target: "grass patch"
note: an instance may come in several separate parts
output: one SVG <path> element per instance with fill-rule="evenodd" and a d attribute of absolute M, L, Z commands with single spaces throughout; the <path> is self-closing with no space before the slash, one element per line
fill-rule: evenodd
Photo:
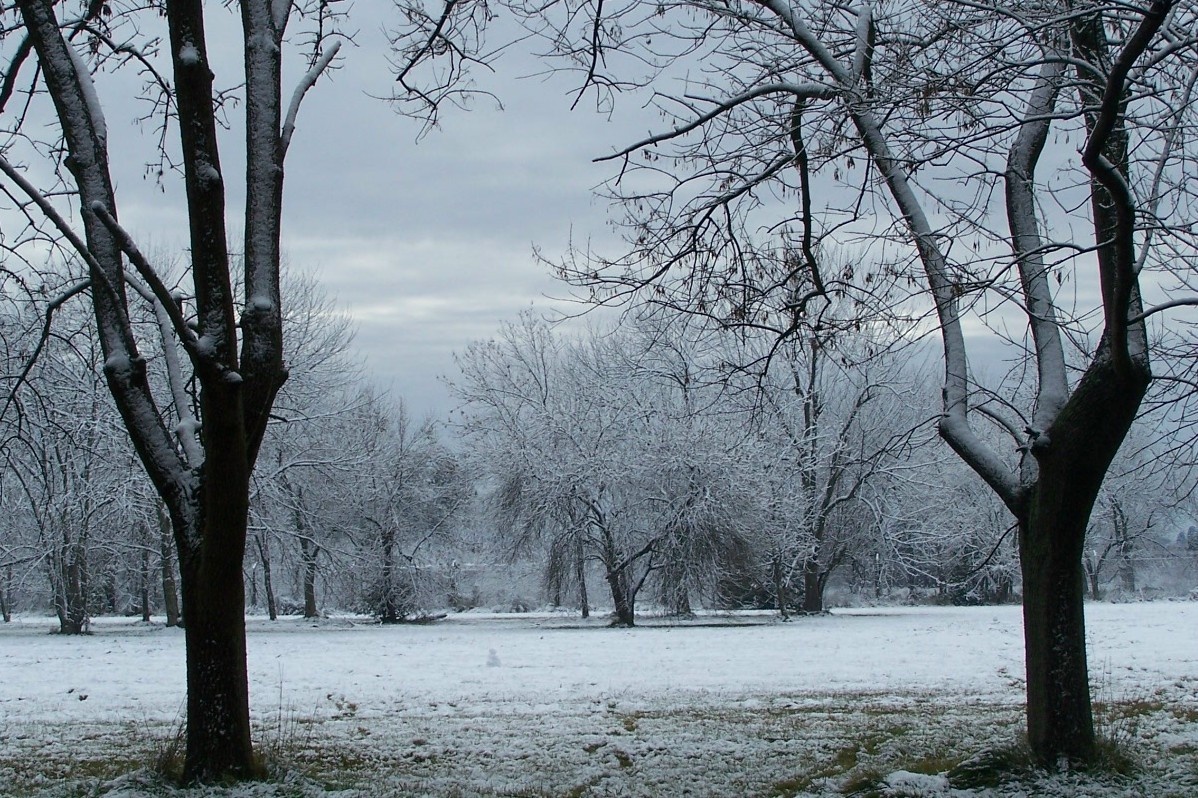
<path fill-rule="evenodd" d="M 1180 707 L 1174 706 L 1169 709 L 1169 714 L 1175 719 L 1187 723 L 1198 723 L 1198 707 Z"/>
<path fill-rule="evenodd" d="M 840 788 L 841 794 L 858 798 L 885 798 L 887 786 L 884 780 L 884 774 L 876 770 L 871 769 L 854 775 L 847 780 Z"/>
<path fill-rule="evenodd" d="M 1027 777 L 1033 770 L 1031 754 L 1024 744 L 987 749 L 958 763 L 947 771 L 947 777 L 951 786 L 957 789 L 997 788 L 1011 782 Z"/>
<path fill-rule="evenodd" d="M 927 775 L 935 775 L 944 774 L 959 766 L 963 760 L 962 757 L 946 753 L 931 753 L 922 756 L 907 764 L 903 769 L 916 773 Z"/>

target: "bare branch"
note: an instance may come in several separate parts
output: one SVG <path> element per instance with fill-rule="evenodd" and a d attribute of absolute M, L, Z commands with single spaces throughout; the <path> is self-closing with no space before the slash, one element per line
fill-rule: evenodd
<path fill-rule="evenodd" d="M 802 85 L 782 83 L 776 83 L 758 87 L 739 95 L 715 102 L 715 108 L 699 116 L 690 122 L 667 132 L 648 137 L 606 156 L 598 157 L 592 160 L 597 163 L 626 157 L 632 153 L 650 146 L 683 136 L 703 126 L 712 120 L 739 106 L 765 96 L 777 94 L 790 94 L 798 100 L 817 99 L 830 99 L 838 95 L 837 89 L 816 84 Z"/>

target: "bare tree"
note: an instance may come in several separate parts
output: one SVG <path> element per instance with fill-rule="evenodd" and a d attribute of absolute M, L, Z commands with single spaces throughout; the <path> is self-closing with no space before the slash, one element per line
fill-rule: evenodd
<path fill-rule="evenodd" d="M 363 405 L 359 447 L 365 460 L 357 472 L 352 497 L 352 519 L 359 571 L 366 586 L 365 605 L 384 624 L 427 619 L 430 611 L 433 566 L 439 566 L 437 546 L 451 541 L 472 489 L 463 476 L 458 457 L 440 440 L 438 427 L 429 419 L 413 420 L 403 403 L 372 395 Z"/>
<path fill-rule="evenodd" d="M 1140 296 L 1146 276 L 1192 257 L 1192 190 L 1183 176 L 1190 158 L 1195 59 L 1193 3 L 1042 2 L 1019 4 L 909 2 L 816 8 L 779 1 L 602 4 L 591 0 L 517 6 L 540 39 L 604 105 L 623 90 L 645 88 L 667 121 L 663 129 L 608 156 L 620 169 L 609 190 L 621 207 L 629 248 L 617 258 L 574 252 L 560 270 L 597 302 L 618 302 L 632 297 L 703 316 L 720 325 L 763 330 L 783 341 L 806 330 L 892 321 L 939 329 L 945 351 L 941 435 L 998 496 L 1017 522 L 1022 565 L 1030 745 L 1040 764 L 1090 761 L 1096 753 L 1086 662 L 1081 558 L 1088 519 L 1104 475 L 1140 406 L 1150 379 L 1147 321 L 1151 314 L 1195 300 L 1175 295 L 1146 310 Z M 988 327 L 1027 358 L 1026 382 L 1035 385 L 1025 406 L 988 390 L 970 371 L 966 334 Z M 860 254 L 834 270 L 820 262 L 820 244 L 831 240 Z M 993 424 L 1010 433 L 1010 450 L 995 450 L 976 426 Z M 1084 366 L 1071 371 L 1065 345 L 1073 347 Z M 1036 175 L 1043 161 L 1058 177 L 1052 182 Z M 1060 290 L 1066 278 L 1077 281 L 1078 291 Z"/>
<path fill-rule="evenodd" d="M 800 610 L 812 614 L 824 611 L 824 591 L 833 572 L 856 557 L 876 533 L 887 488 L 906 470 L 919 467 L 911 460 L 914 449 L 927 441 L 927 414 L 912 387 L 917 381 L 917 370 L 892 355 L 867 357 L 865 351 L 881 349 L 866 336 L 852 331 L 834 334 L 811 332 L 778 345 L 770 338 L 763 343 L 771 352 L 759 358 L 743 353 L 738 361 L 761 360 L 765 372 L 755 380 L 753 422 L 767 448 L 768 485 L 763 491 L 770 501 L 767 526 L 772 529 L 771 579 L 783 614 L 791 596 L 801 596 Z"/>
<path fill-rule="evenodd" d="M 586 585 L 581 560 L 597 564 L 608 587 L 616 625 L 634 625 L 636 601 L 645 585 L 655 585 L 666 606 L 681 613 L 689 612 L 691 592 L 714 587 L 719 566 L 744 542 L 745 495 L 736 462 L 744 436 L 739 417 L 711 412 L 713 386 L 692 382 L 694 364 L 676 340 L 645 329 L 592 330 L 577 337 L 554 333 L 547 324 L 526 314 L 518 323 L 505 325 L 495 340 L 475 343 L 457 359 L 463 375 L 452 386 L 464 403 L 461 426 L 492 485 L 496 522 L 509 550 L 521 554 L 547 552 L 551 586 L 573 567 L 573 586 Z"/>
<path fill-rule="evenodd" d="M 257 772 L 251 745 L 245 660 L 243 555 L 245 551 L 250 482 L 276 395 L 288 376 L 284 363 L 280 255 L 284 164 L 303 99 L 336 58 L 341 38 L 339 3 L 247 0 L 233 4 L 242 23 L 241 58 L 231 65 L 217 63 L 209 46 L 202 0 L 168 0 L 162 4 L 21 0 L 3 9 L 0 158 L 1 190 L 13 201 L 26 232 L 5 240 L 4 252 L 35 274 L 44 261 L 81 263 L 86 270 L 61 294 L 41 297 L 49 311 L 86 290 L 91 300 L 107 383 L 134 448 L 164 505 L 178 554 L 187 644 L 188 706 L 184 781 L 241 779 Z M 174 293 L 121 225 L 102 101 L 106 71 L 123 67 L 137 69 L 144 78 L 149 121 L 159 134 L 150 172 L 162 180 L 183 177 L 189 226 L 190 290 Z M 230 178 L 221 169 L 219 130 L 224 104 L 237 101 L 244 105 L 245 213 L 241 246 L 229 247 L 225 201 Z M 164 341 L 161 361 L 150 359 L 144 331 L 131 319 L 138 304 L 151 307 L 158 322 L 151 338 Z M 294 47 L 305 68 L 287 102 L 282 94 L 283 58 Z M 436 41 L 409 46 L 396 39 L 410 69 L 443 53 Z M 60 138 L 41 140 L 37 131 L 45 118 L 54 118 Z M 160 367 L 167 373 L 165 399 L 149 374 Z M 243 276 L 240 291 L 233 284 L 234 251 Z M 433 95 L 417 95 L 417 107 L 436 104 Z M 417 24 L 411 36 L 433 35 Z"/>
<path fill-rule="evenodd" d="M 152 40 L 142 38 L 145 11 L 89 2 L 78 17 L 54 0 L 21 0 L 6 16 L 15 32 L 4 86 L 27 85 L 50 99 L 62 138 L 43 150 L 30 147 L 29 156 L 62 151 L 64 173 L 39 185 L 46 170 L 22 170 L 5 156 L 0 159 L 7 194 L 20 198 L 32 231 L 47 228 L 85 264 L 107 383 L 130 438 L 168 513 L 179 557 L 187 647 L 188 708 L 184 780 L 207 781 L 247 777 L 256 771 L 250 740 L 241 565 L 245 545 L 249 484 L 273 400 L 287 375 L 283 363 L 279 255 L 283 167 L 300 99 L 329 65 L 338 48 L 324 36 L 326 4 L 247 0 L 239 4 L 243 29 L 247 214 L 242 252 L 245 286 L 239 298 L 230 281 L 232 261 L 226 235 L 225 186 L 218 143 L 219 98 L 206 36 L 203 4 L 197 0 L 169 0 L 162 9 L 170 45 L 156 58 Z M 186 187 L 193 297 L 181 303 L 120 225 L 106 125 L 92 65 L 110 58 L 142 65 L 154 96 L 180 135 L 179 162 Z M 172 391 L 166 405 L 154 391 L 140 335 L 131 319 L 126 263 L 164 324 L 186 357 L 199 387 L 196 403 L 188 396 L 176 344 L 165 347 Z M 287 26 L 295 15 L 319 21 L 309 68 L 288 109 L 282 99 L 281 68 Z M 9 134 L 19 140 L 28 113 L 5 111 Z M 69 224 L 66 202 L 72 203 L 82 231 Z"/>

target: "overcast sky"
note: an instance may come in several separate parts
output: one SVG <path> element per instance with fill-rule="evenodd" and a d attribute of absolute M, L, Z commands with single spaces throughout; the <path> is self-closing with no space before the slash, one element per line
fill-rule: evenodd
<path fill-rule="evenodd" d="M 498 94 L 504 109 L 479 99 L 469 111 L 449 110 L 439 127 L 420 138 L 421 124 L 400 116 L 382 99 L 395 86 L 382 26 L 390 3 L 358 3 L 352 15 L 356 46 L 345 47 L 331 79 L 322 79 L 305 100 L 288 156 L 284 211 L 284 251 L 290 265 L 313 274 L 358 325 L 356 346 L 375 382 L 405 398 L 414 412 L 444 416 L 450 400 L 438 377 L 455 371 L 451 355 L 472 340 L 492 335 L 499 324 L 531 306 L 549 312 L 561 305 L 547 298 L 568 293 L 533 256 L 534 244 L 551 256 L 564 252 L 570 240 L 614 239 L 606 224 L 607 205 L 591 191 L 612 169 L 590 162 L 645 130 L 634 121 L 642 115 L 634 103 L 622 128 L 591 110 L 570 111 L 569 80 L 526 77 L 541 67 L 531 58 L 513 50 L 497 62 L 495 74 L 477 73 L 477 84 Z M 123 222 L 140 235 L 176 249 L 186 245 L 181 181 L 168 176 L 162 186 L 141 177 L 151 131 L 136 124 L 139 108 L 127 100 L 139 81 L 132 73 L 122 78 L 104 74 L 98 82 L 110 129 L 124 135 L 111 136 Z M 217 85 L 231 86 L 240 80 L 239 30 L 232 16 L 215 5 L 208 13 Z M 237 110 L 221 144 L 224 174 L 240 174 L 243 168 Z M 229 179 L 230 234 L 237 236 L 243 205 L 241 181 Z M 292 83 L 302 71 L 299 55 L 290 60 Z"/>
<path fill-rule="evenodd" d="M 283 229 L 285 255 L 292 267 L 312 274 L 357 325 L 356 348 L 374 382 L 404 398 L 415 413 L 444 417 L 452 401 L 438 378 L 456 372 L 451 355 L 531 306 L 551 316 L 556 309 L 580 309 L 551 299 L 569 293 L 532 254 L 535 245 L 550 258 L 561 256 L 570 240 L 609 252 L 619 246 L 607 223 L 608 207 L 593 189 L 612 174 L 613 165 L 591 161 L 660 128 L 661 118 L 637 97 L 624 97 L 612 120 L 594 112 L 592 102 L 570 111 L 578 77 L 529 77 L 545 66 L 517 47 L 495 63 L 496 73 L 476 72 L 478 87 L 495 93 L 505 107 L 480 99 L 470 111 L 448 110 L 439 128 L 420 137 L 421 124 L 400 116 L 383 100 L 395 87 L 383 25 L 394 19 L 390 2 L 358 2 L 350 15 L 355 44 L 344 48 L 335 68 L 306 98 L 288 156 Z M 147 107 L 133 100 L 143 79 L 131 68 L 97 78 L 108 123 L 121 218 L 146 249 L 158 244 L 180 253 L 187 245 L 182 180 L 169 173 L 161 183 L 146 175 L 145 163 L 154 156 L 155 124 L 138 123 Z M 218 4 L 208 6 L 210 57 L 219 87 L 236 87 L 242 80 L 240 26 L 236 14 Z M 240 108 L 232 107 L 222 145 L 222 168 L 227 177 L 243 174 Z M 243 208 L 243 180 L 227 179 L 230 235 L 237 237 Z M 305 68 L 300 51 L 288 57 L 287 96 Z M 988 360 L 987 350 L 974 348 L 975 364 Z M 1019 336 L 1025 322 L 1020 318 L 1011 333 Z"/>

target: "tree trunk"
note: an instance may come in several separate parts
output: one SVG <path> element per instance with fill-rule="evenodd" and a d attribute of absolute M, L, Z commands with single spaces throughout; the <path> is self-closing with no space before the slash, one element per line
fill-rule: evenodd
<path fill-rule="evenodd" d="M 1107 355 L 1105 341 L 1068 402 L 1044 436 L 1047 440 L 1032 446 L 1038 467 L 1038 478 L 1028 498 L 1026 515 L 1019 519 L 1019 543 L 1024 595 L 1023 604 L 1027 682 L 1028 740 L 1034 757 L 1041 766 L 1093 762 L 1096 750 L 1085 643 L 1084 595 L 1086 587 L 1083 560 L 1087 527 L 1102 481 L 1132 422 L 1149 381 L 1148 365 L 1136 363 L 1130 372 L 1122 372 Z"/>
<path fill-rule="evenodd" d="M 1097 565 L 1087 560 L 1083 562 L 1084 571 L 1089 585 L 1090 597 L 1093 601 L 1097 601 L 1101 600 L 1100 580 L 1100 576 Z"/>
<path fill-rule="evenodd" d="M 187 714 L 186 757 L 182 779 L 186 783 L 248 778 L 255 774 L 250 731 L 245 635 L 244 588 L 240 567 L 234 568 L 222 558 L 205 559 L 197 556 L 181 568 L 187 658 Z"/>
<path fill-rule="evenodd" d="M 1027 681 L 1028 736 L 1033 753 L 1043 766 L 1053 766 L 1062 758 L 1070 762 L 1086 762 L 1092 758 L 1095 744 L 1086 656 L 1083 595 L 1085 587 L 1082 567 L 1071 551 L 1073 544 L 1070 540 L 1078 511 L 1084 519 L 1089 514 L 1081 507 L 1062 507 L 1061 512 L 1041 515 L 1038 521 L 1042 526 L 1020 525 L 1020 534 L 1024 595 L 1023 608 Z M 1084 537 L 1084 520 L 1079 533 Z"/>
<path fill-rule="evenodd" d="M 630 627 L 635 626 L 634 607 L 635 596 L 634 598 L 625 569 L 615 571 L 608 569 L 606 574 L 613 600 L 615 618 L 612 625 Z"/>
<path fill-rule="evenodd" d="M 317 544 L 306 537 L 300 537 L 303 572 L 304 618 L 315 618 L 320 617 L 317 601 L 316 591 L 317 569 L 317 558 L 319 551 Z"/>
<path fill-rule="evenodd" d="M 578 585 L 579 597 L 579 601 L 581 609 L 581 617 L 585 619 L 589 618 L 590 613 L 588 592 L 586 578 L 586 567 L 585 554 L 581 540 L 576 543 L 575 562 L 575 575 Z"/>
<path fill-rule="evenodd" d="M 141 564 L 139 578 L 139 588 L 140 608 L 143 622 L 149 623 L 151 617 L 150 594 L 151 567 L 148 540 L 141 548 Z"/>
<path fill-rule="evenodd" d="M 673 602 L 672 613 L 677 617 L 686 618 L 690 618 L 694 617 L 694 612 L 691 604 L 689 591 L 684 583 L 680 583 L 673 592 Z"/>
<path fill-rule="evenodd" d="M 775 591 L 775 599 L 778 611 L 783 620 L 790 620 L 789 607 L 789 600 L 785 577 L 782 562 L 781 553 L 777 553 L 773 559 L 773 576 Z"/>
<path fill-rule="evenodd" d="M 272 622 L 277 620 L 277 606 L 273 587 L 269 546 L 264 534 L 257 534 L 255 538 L 263 570 L 263 583 L 269 618 Z"/>
<path fill-rule="evenodd" d="M 803 574 L 804 588 L 802 607 L 802 613 L 817 614 L 824 612 L 823 591 L 825 582 L 822 578 L 818 554 L 814 554 L 805 561 Z"/>
<path fill-rule="evenodd" d="M 1137 591 L 1136 574 L 1134 560 L 1129 556 L 1125 556 L 1121 563 L 1120 570 L 1120 576 L 1122 587 L 1125 593 L 1134 595 Z"/>
<path fill-rule="evenodd" d="M 61 561 L 63 571 L 61 579 L 61 598 L 62 606 L 59 615 L 61 634 L 81 634 L 85 632 L 87 624 L 87 585 L 86 554 L 82 545 L 77 541 L 64 545 Z"/>
<path fill-rule="evenodd" d="M 238 383 L 227 381 L 214 381 L 204 385 L 201 395 L 206 451 L 201 492 L 186 509 L 203 524 L 197 530 L 186 525 L 189 514 L 172 512 L 172 523 L 180 552 L 187 667 L 187 734 L 183 781 L 209 783 L 250 778 L 257 775 L 251 740 L 245 630 L 245 589 L 242 568 L 246 549 L 249 503 L 250 465 L 246 449 L 247 441 Z"/>
<path fill-rule="evenodd" d="M 401 620 L 396 600 L 395 591 L 394 533 L 384 528 L 382 532 L 382 565 L 381 588 L 379 615 L 382 623 L 397 623 Z"/>
<path fill-rule="evenodd" d="M 3 584 L 0 587 L 0 615 L 5 623 L 11 622 L 12 618 L 11 591 L 12 575 L 12 571 L 11 566 L 5 569 Z"/>
<path fill-rule="evenodd" d="M 174 556 L 174 546 L 170 524 L 170 520 L 165 510 L 160 503 L 158 508 L 161 575 L 164 611 L 166 616 L 166 627 L 182 626 L 183 621 L 180 611 L 175 575 Z"/>

